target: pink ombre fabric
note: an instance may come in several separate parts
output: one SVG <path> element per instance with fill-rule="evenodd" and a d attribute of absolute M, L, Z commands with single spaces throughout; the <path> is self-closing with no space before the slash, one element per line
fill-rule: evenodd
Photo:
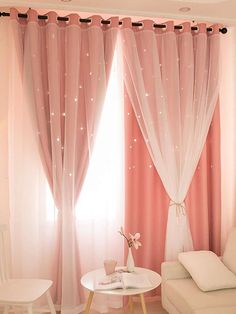
<path fill-rule="evenodd" d="M 169 199 L 158 174 L 154 166 L 149 153 L 127 93 L 125 93 L 125 106 L 124 110 L 125 128 L 125 182 L 126 186 L 125 193 L 125 230 L 133 234 L 140 231 L 141 236 L 140 241 L 143 245 L 136 251 L 134 248 L 132 251 L 136 266 L 145 267 L 161 273 L 161 264 L 164 260 L 165 244 L 165 238 L 168 213 L 166 209 L 168 207 Z M 160 287 L 156 290 L 152 291 L 150 295 L 160 295 Z"/>
<path fill-rule="evenodd" d="M 161 264 L 165 258 L 165 241 L 168 213 L 166 209 L 169 203 L 169 197 L 154 166 L 141 132 L 134 112 L 127 93 L 125 93 L 125 178 L 126 185 L 125 204 L 125 229 L 131 233 L 140 232 L 141 236 L 142 247 L 137 250 L 133 250 L 133 253 L 136 265 L 149 268 L 160 273 L 161 269 Z M 219 107 L 217 105 L 209 131 L 208 136 L 186 197 L 186 204 L 194 246 L 196 250 L 211 250 L 220 255 L 221 231 L 221 195 L 220 180 L 221 176 L 220 157 L 220 138 Z M 152 295 L 160 294 L 160 288 L 157 291 L 153 291 Z"/>
<path fill-rule="evenodd" d="M 37 121 L 39 145 L 43 165 L 58 211 L 58 230 L 59 238 L 58 249 L 55 255 L 55 275 L 54 282 L 57 287 L 57 300 L 61 305 L 62 313 L 77 311 L 81 302 L 79 290 L 80 277 L 78 253 L 79 245 L 76 240 L 75 222 L 75 205 L 83 183 L 95 139 L 105 95 L 114 52 L 118 27 L 118 18 L 111 18 L 109 25 L 102 25 L 100 16 L 90 16 L 91 22 L 80 24 L 78 14 L 70 14 L 68 22 L 58 21 L 56 12 L 48 12 L 48 20 L 38 20 L 36 11 L 32 10 L 27 11 L 28 19 L 17 19 L 17 10 L 11 9 L 11 16 L 16 46 L 19 51 L 20 63 L 30 61 L 30 70 L 33 82 L 33 93 L 36 105 L 35 116 Z"/>
<path fill-rule="evenodd" d="M 202 151 L 200 159 L 196 169 L 185 200 L 188 211 L 189 222 L 195 250 L 213 250 L 217 255 L 221 255 L 221 228 L 222 224 L 221 183 L 221 156 L 220 149 L 221 151 L 220 128 L 220 107 L 218 102 L 217 104 L 209 130 L 206 142 Z"/>
<path fill-rule="evenodd" d="M 132 27 L 130 18 L 125 18 L 123 22 L 121 32 L 124 59 L 125 83 L 130 100 L 153 162 L 158 172 L 170 199 L 167 228 L 165 254 L 167 260 L 176 259 L 179 252 L 193 249 L 193 244 L 184 202 L 186 195 L 203 148 L 217 100 L 219 87 L 218 73 L 219 69 L 219 36 L 218 25 L 213 25 L 213 33 L 207 34 L 205 24 L 199 24 L 199 32 L 191 32 L 190 23 L 184 23 L 184 31 L 174 30 L 174 21 L 166 22 L 166 30 L 154 29 L 152 21 L 142 21 L 144 27 Z"/>

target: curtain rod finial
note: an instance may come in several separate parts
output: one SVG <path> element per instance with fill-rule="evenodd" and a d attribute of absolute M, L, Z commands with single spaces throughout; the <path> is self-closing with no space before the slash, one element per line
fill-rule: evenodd
<path fill-rule="evenodd" d="M 227 28 L 224 27 L 220 29 L 220 31 L 222 34 L 226 34 L 227 32 Z"/>
<path fill-rule="evenodd" d="M 0 12 L 0 17 L 3 16 L 3 17 L 8 16 L 10 16 L 10 13 L 6 12 Z"/>

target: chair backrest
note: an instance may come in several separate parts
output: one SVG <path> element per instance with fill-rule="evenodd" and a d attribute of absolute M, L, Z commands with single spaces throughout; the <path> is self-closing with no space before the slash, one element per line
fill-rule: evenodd
<path fill-rule="evenodd" d="M 0 283 L 2 283 L 8 280 L 9 276 L 9 267 L 7 255 L 7 232 L 8 228 L 7 225 L 0 224 Z"/>

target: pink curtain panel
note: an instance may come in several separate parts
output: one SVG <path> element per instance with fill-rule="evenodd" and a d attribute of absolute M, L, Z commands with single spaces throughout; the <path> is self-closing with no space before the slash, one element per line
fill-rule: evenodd
<path fill-rule="evenodd" d="M 191 30 L 190 23 L 184 23 L 182 31 L 174 29 L 174 21 L 166 22 L 166 30 L 153 27 L 153 21 L 148 20 L 142 21 L 144 27 L 133 27 L 129 17 L 122 20 L 121 36 L 124 64 L 124 79 L 126 88 L 142 133 L 154 165 L 169 196 L 169 203 L 165 250 L 165 260 L 175 260 L 179 252 L 193 249 L 193 243 L 188 220 L 188 210 L 184 201 L 201 154 L 207 135 L 217 100 L 219 89 L 219 25 L 212 25 L 213 31 L 209 34 L 206 30 L 206 24 L 199 24 L 197 32 Z"/>
<path fill-rule="evenodd" d="M 140 129 L 134 112 L 127 93 L 125 95 L 125 109 L 124 113 L 125 121 L 125 180 L 126 184 L 125 205 L 125 229 L 132 233 L 141 232 L 142 247 L 138 250 L 133 250 L 133 253 L 136 265 L 152 269 L 160 273 L 161 269 L 161 264 L 165 258 L 165 239 L 168 214 L 167 207 L 168 209 L 169 198 L 153 163 Z M 217 105 L 203 150 L 187 194 L 186 203 L 195 250 L 211 250 L 220 255 L 221 231 L 221 216 L 220 159 L 220 126 L 219 107 Z M 160 294 L 160 288 L 158 291 L 154 291 L 151 295 Z"/>
<path fill-rule="evenodd" d="M 17 10 L 11 9 L 12 28 L 15 39 L 16 48 L 19 52 L 19 64 L 30 59 L 35 101 L 35 115 L 37 120 L 39 145 L 42 163 L 52 191 L 55 202 L 59 212 L 58 217 L 58 249 L 55 253 L 55 275 L 54 282 L 56 286 L 57 302 L 62 305 L 62 313 L 70 307 L 75 308 L 81 303 L 79 292 L 80 276 L 78 254 L 79 245 L 76 241 L 75 219 L 75 205 L 85 177 L 96 134 L 109 77 L 115 47 L 118 28 L 118 18 L 110 18 L 110 25 L 101 24 L 101 16 L 90 16 L 91 23 L 80 23 L 78 14 L 69 14 L 69 22 L 58 21 L 56 12 L 48 12 L 48 20 L 37 20 L 38 13 L 33 10 L 27 11 L 28 19 L 18 19 Z"/>

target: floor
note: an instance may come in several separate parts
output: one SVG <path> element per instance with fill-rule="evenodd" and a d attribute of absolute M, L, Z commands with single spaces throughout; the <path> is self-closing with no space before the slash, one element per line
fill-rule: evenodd
<path fill-rule="evenodd" d="M 162 307 L 160 301 L 148 301 L 147 303 L 146 301 L 147 313 L 150 314 L 168 314 Z M 127 305 L 126 307 L 125 307 L 121 309 L 112 309 L 107 313 L 110 314 L 124 314 L 129 313 L 129 309 Z M 141 305 L 139 302 L 134 302 L 134 314 L 142 314 L 142 310 Z M 90 314 L 97 314 L 99 313 L 94 310 L 92 310 L 91 309 Z"/>

